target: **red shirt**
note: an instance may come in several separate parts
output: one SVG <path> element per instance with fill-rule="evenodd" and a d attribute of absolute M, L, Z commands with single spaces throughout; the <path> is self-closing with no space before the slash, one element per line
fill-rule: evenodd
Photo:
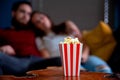
<path fill-rule="evenodd" d="M 32 31 L 22 30 L 18 31 L 14 30 L 0 30 L 0 39 L 4 40 L 4 43 L 8 43 L 7 44 L 12 46 L 15 50 L 17 55 L 23 56 L 27 56 L 31 55 L 40 56 L 40 54 L 36 47 L 35 41 L 35 37 L 33 32 Z"/>

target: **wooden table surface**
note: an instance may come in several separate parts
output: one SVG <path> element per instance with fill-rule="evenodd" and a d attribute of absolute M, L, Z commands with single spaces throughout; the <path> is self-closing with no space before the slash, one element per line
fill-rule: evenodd
<path fill-rule="evenodd" d="M 27 73 L 29 76 L 18 77 L 10 75 L 6 75 L 0 76 L 0 80 L 119 80 L 115 78 L 109 78 L 105 76 L 109 76 L 110 74 L 101 73 L 91 72 L 80 72 L 80 77 L 65 77 L 63 74 L 63 69 L 62 68 L 54 67 L 49 67 L 49 68 L 41 70 L 35 70 L 27 72 Z M 34 75 L 35 76 L 30 76 L 30 75 Z"/>

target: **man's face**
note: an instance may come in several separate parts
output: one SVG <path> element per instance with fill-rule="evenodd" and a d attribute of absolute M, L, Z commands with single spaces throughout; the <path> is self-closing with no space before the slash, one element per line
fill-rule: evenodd
<path fill-rule="evenodd" d="M 26 4 L 22 4 L 22 6 L 21 4 L 17 10 L 12 12 L 13 18 L 14 18 L 20 23 L 24 25 L 27 25 L 28 21 L 29 23 L 31 12 L 32 14 L 32 10 L 30 6 Z"/>

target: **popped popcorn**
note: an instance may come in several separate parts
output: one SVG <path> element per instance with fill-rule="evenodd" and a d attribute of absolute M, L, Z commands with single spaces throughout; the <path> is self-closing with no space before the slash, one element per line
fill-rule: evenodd
<path fill-rule="evenodd" d="M 79 38 L 66 37 L 65 39 L 64 37 L 64 42 L 60 42 L 60 43 L 64 43 L 71 44 L 69 43 L 77 44 L 81 42 L 77 39 Z"/>

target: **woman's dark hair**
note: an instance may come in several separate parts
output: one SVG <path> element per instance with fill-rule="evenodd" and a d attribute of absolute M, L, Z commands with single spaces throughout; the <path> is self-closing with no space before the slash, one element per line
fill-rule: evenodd
<path fill-rule="evenodd" d="M 52 27 L 52 31 L 56 34 L 69 34 L 68 30 L 67 32 L 67 27 L 65 22 L 64 22 L 60 24 Z"/>
<path fill-rule="evenodd" d="M 68 24 L 68 20 L 65 21 L 58 25 L 52 27 L 53 32 L 57 34 L 67 35 L 71 35 L 74 31 L 71 27 L 66 24 Z"/>
<path fill-rule="evenodd" d="M 47 34 L 42 30 L 36 28 L 34 24 L 33 24 L 31 20 L 30 20 L 29 24 L 30 28 L 32 28 L 36 35 L 36 36 L 43 37 Z M 31 13 L 31 19 L 36 13 L 45 15 L 50 21 L 53 28 L 54 24 L 50 17 L 45 13 L 37 11 L 33 11 L 32 15 Z"/>

